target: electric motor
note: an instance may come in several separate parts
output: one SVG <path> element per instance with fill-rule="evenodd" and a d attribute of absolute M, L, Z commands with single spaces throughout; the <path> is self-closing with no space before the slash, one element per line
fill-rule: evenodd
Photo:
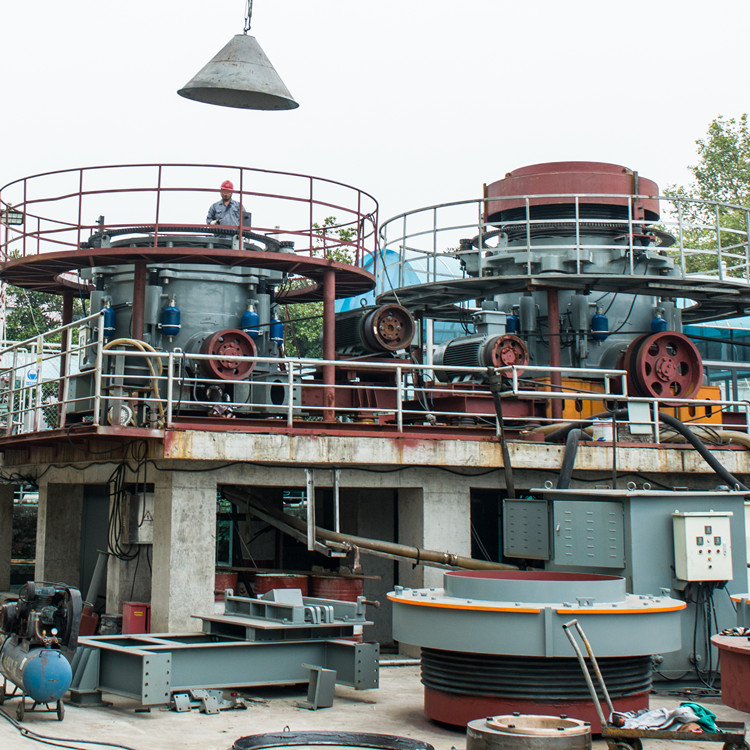
<path fill-rule="evenodd" d="M 408 347 L 414 337 L 415 325 L 412 315 L 403 307 L 395 303 L 377 307 L 366 307 L 339 314 L 336 318 L 336 349 L 340 352 L 350 354 L 368 354 L 384 352 L 392 352 Z"/>
<path fill-rule="evenodd" d="M 502 334 L 493 336 L 475 336 L 452 339 L 436 350 L 434 357 L 435 365 L 462 367 L 501 367 L 513 365 L 524 366 L 528 364 L 529 358 L 527 347 L 519 337 L 511 334 Z M 440 380 L 447 382 L 464 379 L 466 375 L 458 371 L 439 371 L 435 372 Z"/>

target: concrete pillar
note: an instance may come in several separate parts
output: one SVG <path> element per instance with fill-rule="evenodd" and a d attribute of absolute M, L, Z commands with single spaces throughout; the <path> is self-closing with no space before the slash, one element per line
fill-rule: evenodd
<path fill-rule="evenodd" d="M 7 591 L 10 587 L 10 568 L 12 553 L 13 523 L 13 501 L 15 486 L 10 484 L 1 484 L 0 489 L 0 591 Z"/>
<path fill-rule="evenodd" d="M 162 472 L 156 478 L 154 502 L 154 536 L 152 570 L 152 632 L 196 632 L 201 630 L 201 622 L 190 616 L 212 614 L 214 610 L 214 586 L 216 530 L 216 478 L 212 473 L 190 472 Z"/>
<path fill-rule="evenodd" d="M 440 477 L 435 479 L 427 478 L 421 488 L 403 488 L 398 490 L 398 515 L 399 543 L 424 549 L 444 551 L 470 556 L 471 548 L 470 518 L 471 514 L 470 486 L 463 486 L 457 481 L 444 481 Z M 412 563 L 399 563 L 399 584 L 408 587 L 442 587 L 443 569 L 419 565 L 415 568 Z"/>
<path fill-rule="evenodd" d="M 62 582 L 75 587 L 80 587 L 81 537 L 81 523 L 83 507 L 83 484 L 72 484 L 42 483 L 39 487 L 39 498 L 37 524 L 35 577 L 37 581 L 49 581 Z"/>

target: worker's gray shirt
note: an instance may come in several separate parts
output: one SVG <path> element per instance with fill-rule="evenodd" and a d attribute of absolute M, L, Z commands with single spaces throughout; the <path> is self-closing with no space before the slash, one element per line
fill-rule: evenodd
<path fill-rule="evenodd" d="M 240 207 L 237 201 L 231 199 L 226 206 L 222 200 L 220 200 L 210 206 L 207 217 L 206 223 L 209 224 L 216 220 L 219 225 L 230 225 L 235 226 L 239 225 L 239 215 Z"/>

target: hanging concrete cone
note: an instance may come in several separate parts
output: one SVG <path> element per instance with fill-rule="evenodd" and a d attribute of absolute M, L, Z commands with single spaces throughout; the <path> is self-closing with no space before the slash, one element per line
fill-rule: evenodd
<path fill-rule="evenodd" d="M 299 106 L 293 98 L 254 37 L 243 34 L 236 36 L 177 93 L 186 98 L 220 106 L 261 110 L 276 110 L 293 109 Z"/>

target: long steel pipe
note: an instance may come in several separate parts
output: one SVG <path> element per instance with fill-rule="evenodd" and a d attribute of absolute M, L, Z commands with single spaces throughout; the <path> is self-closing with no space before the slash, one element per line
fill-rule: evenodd
<path fill-rule="evenodd" d="M 471 570 L 518 570 L 517 566 L 502 563 L 480 560 L 448 552 L 427 550 L 412 546 L 335 532 L 315 526 L 315 538 L 327 541 L 351 544 L 362 549 L 396 557 L 416 560 L 421 563 L 433 563 Z M 304 533 L 307 529 L 306 524 L 302 521 L 263 504 L 261 507 L 265 514 L 272 516 Z M 223 492 L 228 499 L 235 499 L 248 504 L 248 508 L 251 513 L 253 507 L 246 495 L 239 490 L 224 487 Z"/>

